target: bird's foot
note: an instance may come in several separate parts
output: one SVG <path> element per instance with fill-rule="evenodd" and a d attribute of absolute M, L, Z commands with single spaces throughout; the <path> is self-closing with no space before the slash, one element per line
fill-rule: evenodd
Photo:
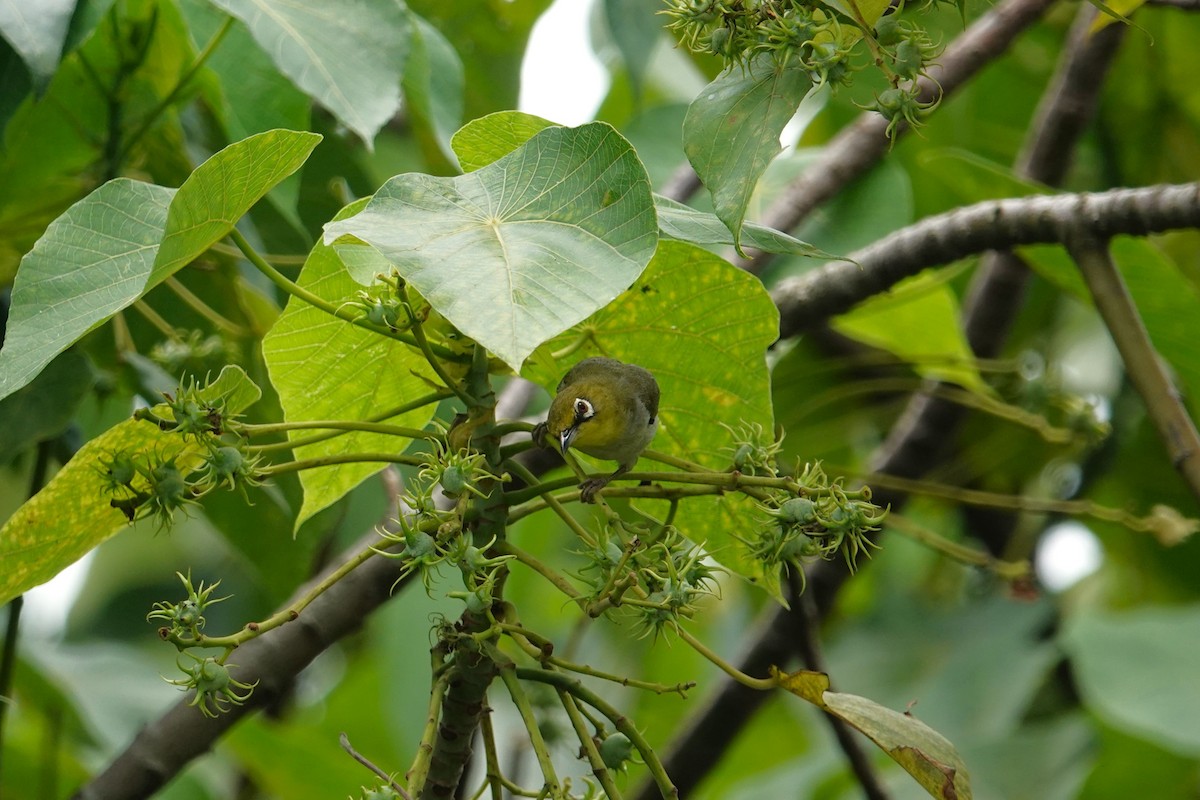
<path fill-rule="evenodd" d="M 547 439 L 548 428 L 546 422 L 542 422 L 535 425 L 531 433 L 532 440 L 537 447 L 544 449 L 548 448 Z"/>
<path fill-rule="evenodd" d="M 589 479 L 580 483 L 580 502 L 587 504 L 595 503 L 595 495 L 610 482 L 611 477 L 599 477 Z"/>

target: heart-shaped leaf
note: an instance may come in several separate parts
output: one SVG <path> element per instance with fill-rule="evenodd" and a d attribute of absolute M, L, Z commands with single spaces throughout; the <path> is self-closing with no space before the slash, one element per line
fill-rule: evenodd
<path fill-rule="evenodd" d="M 325 241 L 330 244 L 345 234 L 368 243 L 380 251 L 438 312 L 517 371 L 534 348 L 606 305 L 638 278 L 652 256 L 657 242 L 657 225 L 648 178 L 631 145 L 606 123 L 594 123 L 577 128 L 552 128 L 541 131 L 509 155 L 474 172 L 451 179 L 408 173 L 389 180 L 358 215 L 326 226 Z"/>

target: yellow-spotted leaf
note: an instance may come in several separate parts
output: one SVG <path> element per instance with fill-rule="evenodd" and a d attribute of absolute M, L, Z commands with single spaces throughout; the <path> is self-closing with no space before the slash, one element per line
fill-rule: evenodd
<path fill-rule="evenodd" d="M 823 673 L 803 670 L 793 673 L 773 672 L 781 687 L 849 724 L 866 736 L 907 771 L 933 797 L 942 800 L 970 800 L 972 795 L 966 766 L 953 745 L 940 734 L 911 715 L 892 710 L 861 696 L 829 691 L 829 678 Z"/>
<path fill-rule="evenodd" d="M 182 466 L 199 452 L 201 446 L 174 433 L 164 432 L 151 422 L 126 420 L 86 443 L 38 494 L 21 506 L 0 529 L 0 601 L 0 605 L 35 586 L 45 582 L 129 524 L 125 512 L 113 506 L 103 465 L 117 452 L 148 462 L 160 463 L 176 458 Z M 227 366 L 214 382 L 200 390 L 201 400 L 221 403 L 228 413 L 236 414 L 259 398 L 260 391 L 239 367 Z"/>

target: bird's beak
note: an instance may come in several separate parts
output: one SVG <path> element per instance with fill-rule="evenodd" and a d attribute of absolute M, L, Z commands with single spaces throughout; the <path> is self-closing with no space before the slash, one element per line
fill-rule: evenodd
<path fill-rule="evenodd" d="M 563 429 L 559 435 L 560 450 L 564 455 L 577 435 L 578 429 L 576 426 L 573 425 Z"/>

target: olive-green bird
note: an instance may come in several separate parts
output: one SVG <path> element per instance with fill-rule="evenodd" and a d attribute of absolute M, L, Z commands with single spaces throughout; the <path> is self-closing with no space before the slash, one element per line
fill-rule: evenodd
<path fill-rule="evenodd" d="M 609 476 L 592 478 L 580 484 L 581 500 L 586 503 L 594 502 L 594 496 L 613 479 L 630 470 L 653 439 L 658 426 L 659 387 L 653 375 L 642 367 L 603 357 L 590 357 L 570 368 L 561 381 L 549 409 L 547 420 L 534 428 L 533 435 L 535 442 L 544 447 L 547 434 L 556 442 L 563 453 L 572 447 L 590 456 L 618 462 L 618 469 Z"/>

